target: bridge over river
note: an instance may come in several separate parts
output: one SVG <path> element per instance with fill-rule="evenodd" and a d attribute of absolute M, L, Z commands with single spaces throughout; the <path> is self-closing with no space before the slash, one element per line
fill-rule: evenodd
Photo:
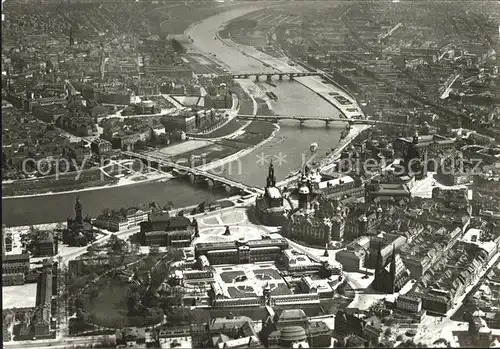
<path fill-rule="evenodd" d="M 121 154 L 129 158 L 134 158 L 139 159 L 151 166 L 168 171 L 176 170 L 179 174 L 187 176 L 192 184 L 198 182 L 205 181 L 210 188 L 216 187 L 218 185 L 223 185 L 224 188 L 228 193 L 236 189 L 249 194 L 254 193 L 263 193 L 262 189 L 250 186 L 247 185 L 198 168 L 185 166 L 175 162 L 166 160 L 160 157 L 127 151 L 122 151 Z"/>
<path fill-rule="evenodd" d="M 233 79 L 246 79 L 254 76 L 256 80 L 259 80 L 261 76 L 266 76 L 267 81 L 271 81 L 273 76 L 277 76 L 280 81 L 283 77 L 287 76 L 291 79 L 298 77 L 318 76 L 322 76 L 325 74 L 321 72 L 259 72 L 255 73 L 244 73 L 232 74 L 231 77 Z"/>
<path fill-rule="evenodd" d="M 386 125 L 400 127 L 408 127 L 408 124 L 398 123 L 386 121 L 368 119 L 344 118 L 340 118 L 315 116 L 288 116 L 284 115 L 266 116 L 256 115 L 258 116 L 250 115 L 237 115 L 237 118 L 243 120 L 257 120 L 266 121 L 274 123 L 277 123 L 281 120 L 296 120 L 300 122 L 300 125 L 302 125 L 307 121 L 324 121 L 328 127 L 331 122 L 340 122 L 347 123 L 351 125 Z"/>

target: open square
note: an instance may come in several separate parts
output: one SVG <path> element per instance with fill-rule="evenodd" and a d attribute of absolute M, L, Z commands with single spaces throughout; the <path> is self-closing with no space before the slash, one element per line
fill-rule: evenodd
<path fill-rule="evenodd" d="M 2 294 L 3 309 L 35 307 L 36 300 L 37 284 L 35 283 L 29 283 L 27 284 L 2 287 Z"/>
<path fill-rule="evenodd" d="M 245 264 L 230 266 L 215 266 L 215 280 L 218 284 L 226 296 L 232 298 L 240 298 L 262 296 L 264 286 L 269 285 L 272 295 L 286 295 L 292 293 L 284 280 L 274 265 L 269 263 L 264 263 L 260 264 Z"/>

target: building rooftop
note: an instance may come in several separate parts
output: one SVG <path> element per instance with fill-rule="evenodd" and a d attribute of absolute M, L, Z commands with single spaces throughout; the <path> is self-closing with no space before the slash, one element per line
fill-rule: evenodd
<path fill-rule="evenodd" d="M 342 177 L 320 182 L 317 184 L 317 188 L 321 190 L 329 187 L 333 187 L 348 183 L 353 183 L 354 181 L 353 177 L 348 176 L 344 176 Z"/>
<path fill-rule="evenodd" d="M 167 227 L 167 229 L 171 230 L 180 229 L 186 229 L 191 223 L 192 222 L 188 219 L 189 218 L 176 216 L 177 217 L 171 217 L 167 215 L 163 214 L 159 215 L 152 215 L 149 217 L 149 221 L 153 223 L 165 223 Z"/>
<path fill-rule="evenodd" d="M 286 309 L 282 311 L 282 312 L 279 316 L 278 321 L 279 323 L 283 323 L 297 321 L 301 321 L 308 322 L 308 318 L 307 317 L 302 309 Z"/>
<path fill-rule="evenodd" d="M 291 326 L 287 327 L 284 327 L 280 332 L 280 338 L 282 341 L 291 342 L 302 341 L 306 339 L 307 338 L 306 333 L 303 327 L 297 326 Z"/>
<path fill-rule="evenodd" d="M 268 187 L 267 190 L 267 192 L 270 198 L 275 199 L 280 199 L 282 197 L 281 193 L 278 188 L 274 187 Z"/>

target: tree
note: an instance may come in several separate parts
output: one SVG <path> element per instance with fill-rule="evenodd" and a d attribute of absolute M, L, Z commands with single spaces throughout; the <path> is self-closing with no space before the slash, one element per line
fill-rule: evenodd
<path fill-rule="evenodd" d="M 185 52 L 185 48 L 183 46 L 178 40 L 174 39 L 171 40 L 172 49 L 177 53 L 183 53 Z"/>
<path fill-rule="evenodd" d="M 128 314 L 130 315 L 134 315 L 138 314 L 140 305 L 140 301 L 141 297 L 138 291 L 138 290 L 137 286 L 133 285 L 128 291 L 127 298 Z"/>
<path fill-rule="evenodd" d="M 205 212 L 206 206 L 206 202 L 204 201 L 198 205 L 198 212 L 201 213 Z"/>

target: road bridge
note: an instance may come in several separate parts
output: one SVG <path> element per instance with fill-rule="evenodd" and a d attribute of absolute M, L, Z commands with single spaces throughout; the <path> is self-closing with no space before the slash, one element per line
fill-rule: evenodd
<path fill-rule="evenodd" d="M 198 168 L 181 165 L 181 164 L 163 159 L 161 157 L 136 153 L 128 151 L 122 151 L 121 154 L 127 157 L 139 159 L 152 165 L 152 167 L 163 168 L 169 170 L 176 170 L 180 173 L 188 177 L 191 183 L 194 183 L 202 181 L 206 181 L 209 187 L 213 188 L 218 185 L 223 185 L 224 188 L 228 193 L 235 189 L 237 189 L 245 192 L 256 193 L 263 193 L 262 189 L 249 186 L 240 182 L 235 181 L 219 175 L 208 172 Z"/>
<path fill-rule="evenodd" d="M 377 120 L 367 119 L 353 119 L 329 117 L 313 116 L 288 116 L 278 115 L 274 116 L 248 115 L 237 115 L 237 119 L 245 120 L 268 121 L 268 122 L 277 123 L 281 120 L 296 120 L 300 122 L 300 125 L 302 125 L 307 121 L 324 121 L 328 127 L 331 122 L 342 122 L 347 123 L 351 125 L 384 125 L 400 127 L 408 127 L 408 124 L 390 122 L 388 121 Z"/>
<path fill-rule="evenodd" d="M 265 76 L 268 82 L 271 80 L 273 76 L 277 76 L 280 81 L 286 76 L 292 79 L 298 77 L 318 76 L 322 76 L 325 74 L 321 72 L 258 72 L 256 73 L 244 73 L 234 74 L 230 75 L 232 79 L 245 79 L 253 77 L 258 81 L 261 77 Z"/>

